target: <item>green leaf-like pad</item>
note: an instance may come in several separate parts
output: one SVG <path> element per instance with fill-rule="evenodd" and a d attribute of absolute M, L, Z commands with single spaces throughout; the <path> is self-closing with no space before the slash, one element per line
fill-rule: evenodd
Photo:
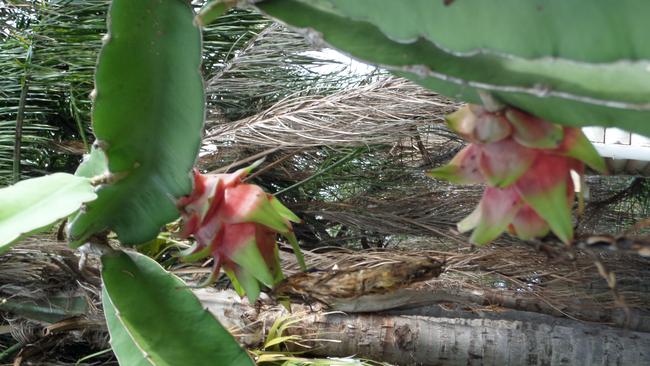
<path fill-rule="evenodd" d="M 72 240 L 79 244 L 91 234 L 106 229 L 114 230 L 122 243 L 133 244 L 142 243 L 154 238 L 160 227 L 178 216 L 175 204 L 177 198 L 188 193 L 191 188 L 190 171 L 198 151 L 204 115 L 203 85 L 199 69 L 201 58 L 201 43 L 200 32 L 193 22 L 193 13 L 189 2 L 177 0 L 146 1 L 114 0 L 110 10 L 109 32 L 99 58 L 96 74 L 96 93 L 93 114 L 93 128 L 98 141 L 97 146 L 105 152 L 110 173 L 121 178 L 98 189 L 98 199 L 73 221 L 70 233 Z"/>
<path fill-rule="evenodd" d="M 210 366 L 217 364 L 239 366 L 253 366 L 254 362 L 210 312 L 205 309 L 183 281 L 169 273 L 153 260 L 139 253 L 119 251 L 102 255 L 103 301 L 112 347 L 121 365 L 125 366 L 154 365 L 177 366 L 175 365 Z"/>
<path fill-rule="evenodd" d="M 48 227 L 56 221 L 69 215 L 80 208 L 83 203 L 91 201 L 97 198 L 89 179 L 64 173 L 57 173 L 50 175 L 26 180 L 0 190 L 0 253 L 8 249 L 11 244 L 27 234 L 33 233 Z"/>
<path fill-rule="evenodd" d="M 355 57 L 381 66 L 445 95 L 474 103 L 481 103 L 477 90 L 491 93 L 497 100 L 554 123 L 578 126 L 598 125 L 618 127 L 650 136 L 650 43 L 646 40 L 650 31 L 650 2 L 643 0 L 599 1 L 581 0 L 501 1 L 469 0 L 445 1 L 419 0 L 405 1 L 383 0 L 268 0 L 255 4 L 263 11 L 293 26 L 304 28 L 312 38 L 322 38 L 327 43 Z"/>

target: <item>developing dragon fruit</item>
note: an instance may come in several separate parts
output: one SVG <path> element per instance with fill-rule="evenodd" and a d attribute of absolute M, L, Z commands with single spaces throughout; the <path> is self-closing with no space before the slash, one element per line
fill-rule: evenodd
<path fill-rule="evenodd" d="M 573 229 L 571 215 L 575 194 L 571 171 L 575 172 L 584 184 L 585 164 L 598 172 L 605 173 L 606 169 L 603 160 L 579 128 L 559 126 L 508 106 L 497 112 L 491 112 L 478 105 L 467 105 L 447 117 L 448 126 L 470 143 L 455 156 L 448 165 L 430 171 L 429 176 L 460 184 L 483 183 L 487 185 L 480 202 L 473 212 L 457 224 L 460 232 L 473 231 L 469 241 L 478 244 L 485 244 L 495 239 L 506 230 L 522 239 L 530 239 L 543 236 L 551 231 L 566 244 L 573 240 Z"/>
<path fill-rule="evenodd" d="M 246 294 L 251 302 L 256 299 L 260 291 L 260 284 L 271 287 L 283 278 L 279 262 L 276 239 L 279 234 L 290 242 L 303 268 L 304 264 L 291 224 L 302 221 L 272 195 L 265 192 L 258 186 L 242 182 L 256 164 L 229 174 L 202 174 L 195 169 L 194 174 L 194 187 L 191 194 L 180 199 L 177 204 L 183 222 L 182 237 L 194 237 L 195 244 L 181 254 L 184 261 L 193 261 L 210 256 L 214 259 L 211 275 L 207 282 L 215 281 L 221 269 L 229 276 L 240 295 Z"/>

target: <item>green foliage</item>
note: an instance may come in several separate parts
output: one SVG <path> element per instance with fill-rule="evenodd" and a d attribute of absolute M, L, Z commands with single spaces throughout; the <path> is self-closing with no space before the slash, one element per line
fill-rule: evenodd
<path fill-rule="evenodd" d="M 257 12 L 253 12 L 249 10 L 233 9 L 221 16 L 211 23 L 204 26 L 203 31 L 203 74 L 206 81 L 218 74 L 222 73 L 227 66 L 249 42 L 255 39 L 264 29 L 272 24 L 271 20 L 263 16 Z"/>
<path fill-rule="evenodd" d="M 88 311 L 89 305 L 86 296 L 51 296 L 44 300 L 39 299 L 37 302 L 32 298 L 21 298 L 5 299 L 0 304 L 0 311 L 6 311 L 23 317 L 35 321 L 50 323 L 55 323 L 59 321 L 77 316 L 84 316 Z"/>
<path fill-rule="evenodd" d="M 141 254 L 133 252 L 127 253 L 119 251 L 102 255 L 103 300 L 104 308 L 111 338 L 111 345 L 121 365 L 135 366 L 140 365 L 191 365 L 195 366 L 220 364 L 227 365 L 254 365 L 253 361 L 209 311 L 205 310 L 189 288 L 178 278 L 167 272 L 155 261 Z"/>
<path fill-rule="evenodd" d="M 423 0 L 406 3 L 393 1 L 299 0 L 272 0 L 256 4 L 265 12 L 294 26 L 310 29 L 310 34 L 356 57 L 384 67 L 445 95 L 476 103 L 480 102 L 478 91 L 489 92 L 503 102 L 550 121 L 573 126 L 597 125 L 618 127 L 650 136 L 650 75 L 647 70 L 650 51 L 646 37 L 650 29 L 646 16 L 650 11 L 650 3 L 639 0 L 606 2 L 547 0 L 539 2 L 504 0 L 496 4 L 479 0 L 455 1 L 448 2 Z"/>
<path fill-rule="evenodd" d="M 93 75 L 102 34 L 105 30 L 104 14 L 108 6 L 108 0 L 87 0 L 83 1 L 24 1 L 3 4 L 0 15 L 0 109 L 0 185 L 10 183 L 17 118 L 20 114 L 23 118 L 20 169 L 22 179 L 39 175 L 46 171 L 72 171 L 79 160 L 77 156 L 69 157 L 68 153 L 80 154 L 87 146 L 87 132 L 89 125 L 91 104 L 88 96 L 93 84 Z M 21 104 L 21 96 L 24 92 L 24 100 Z"/>
<path fill-rule="evenodd" d="M 20 178 L 25 179 L 38 174 L 42 168 L 39 158 L 43 155 L 43 146 L 47 141 L 47 134 L 52 131 L 52 127 L 39 123 L 32 123 L 27 125 L 23 125 L 20 148 L 21 154 L 21 162 L 19 172 Z M 11 184 L 14 180 L 13 172 L 14 160 L 14 151 L 16 130 L 15 125 L 15 119 L 11 120 L 12 117 L 4 116 L 0 110 L 0 118 L 5 119 L 0 121 L 0 186 Z"/>
<path fill-rule="evenodd" d="M 190 192 L 191 186 L 189 172 L 195 160 L 199 145 L 204 113 L 203 85 L 199 69 L 201 58 L 201 39 L 199 30 L 193 22 L 193 13 L 189 4 L 174 0 L 167 0 L 157 3 L 114 0 L 110 10 L 110 29 L 96 69 L 96 94 L 93 112 L 93 126 L 99 148 L 105 152 L 110 172 L 117 180 L 98 189 L 98 198 L 73 220 L 70 233 L 72 240 L 79 244 L 90 235 L 101 230 L 110 229 L 116 232 L 120 241 L 125 244 L 139 244 L 155 238 L 161 226 L 178 217 L 175 199 Z"/>
<path fill-rule="evenodd" d="M 57 173 L 50 175 L 26 180 L 0 190 L 0 253 L 8 249 L 10 245 L 26 235 L 40 231 L 48 227 L 59 219 L 64 218 L 80 208 L 83 203 L 91 201 L 97 198 L 89 179 L 64 173 Z"/>
<path fill-rule="evenodd" d="M 286 335 L 287 330 L 298 325 L 296 324 L 307 321 L 304 316 L 294 314 L 277 317 L 271 326 L 265 339 L 261 350 L 254 350 L 255 358 L 259 365 L 298 366 L 344 366 L 348 365 L 363 366 L 369 366 L 390 365 L 357 358 L 337 358 L 331 357 L 318 359 L 317 357 L 313 359 L 300 357 L 305 351 L 289 351 L 293 345 L 302 346 L 306 341 L 303 337 L 296 335 Z"/>

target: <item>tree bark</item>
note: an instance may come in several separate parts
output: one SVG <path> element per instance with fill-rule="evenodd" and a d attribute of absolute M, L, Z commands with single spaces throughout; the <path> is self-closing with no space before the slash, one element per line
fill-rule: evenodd
<path fill-rule="evenodd" d="M 334 357 L 354 356 L 384 361 L 398 365 L 637 365 L 650 364 L 650 334 L 624 330 L 598 324 L 590 324 L 539 314 L 520 311 L 513 311 L 518 315 L 509 317 L 514 320 L 463 317 L 458 311 L 451 317 L 443 316 L 437 317 L 389 313 L 353 314 L 315 310 L 303 305 L 292 305 L 293 314 L 301 320 L 284 335 L 300 335 L 306 344 L 308 339 L 321 339 L 312 343 L 311 354 Z M 232 292 L 202 289 L 195 292 L 203 304 L 218 317 L 223 324 L 233 329 L 240 341 L 249 346 L 258 346 L 275 320 L 289 314 L 283 307 L 275 305 L 262 305 L 252 306 Z"/>
<path fill-rule="evenodd" d="M 390 293 L 365 296 L 354 299 L 337 299 L 330 304 L 332 309 L 347 312 L 372 312 L 396 309 L 398 313 L 406 315 L 416 315 L 439 316 L 440 307 L 435 304 L 450 303 L 457 307 L 466 307 L 470 304 L 478 308 L 490 307 L 502 314 L 507 313 L 516 317 L 516 313 L 537 313 L 549 315 L 556 317 L 572 317 L 576 320 L 607 324 L 638 331 L 650 332 L 650 315 L 638 309 L 629 309 L 627 315 L 623 308 L 613 308 L 606 306 L 594 306 L 579 299 L 568 299 L 560 306 L 549 303 L 543 297 L 534 298 L 527 294 L 522 295 L 514 291 L 481 289 L 469 291 L 465 289 L 439 288 L 404 288 Z M 519 310 L 514 312 L 509 310 Z"/>

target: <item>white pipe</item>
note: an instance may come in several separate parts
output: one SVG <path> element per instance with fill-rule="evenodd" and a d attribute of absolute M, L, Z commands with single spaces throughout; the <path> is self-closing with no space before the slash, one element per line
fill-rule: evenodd
<path fill-rule="evenodd" d="M 602 157 L 611 158 L 617 160 L 631 160 L 650 161 L 650 147 L 616 144 L 612 144 L 592 143 L 598 152 Z"/>

